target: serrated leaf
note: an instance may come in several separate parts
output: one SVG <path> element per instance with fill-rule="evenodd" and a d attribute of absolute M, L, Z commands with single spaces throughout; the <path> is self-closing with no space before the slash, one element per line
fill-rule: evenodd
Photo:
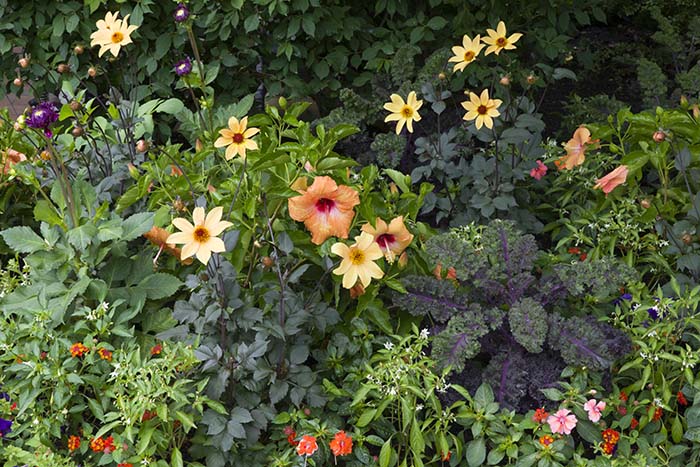
<path fill-rule="evenodd" d="M 125 241 L 132 240 L 142 235 L 153 227 L 154 214 L 149 212 L 144 212 L 132 215 L 123 222 L 122 227 L 123 231 L 121 239 Z"/>
<path fill-rule="evenodd" d="M 39 236 L 30 228 L 26 226 L 22 226 L 18 227 L 13 227 L 0 232 L 5 242 L 13 251 L 20 253 L 32 253 L 38 251 L 47 249 L 47 245 L 43 239 Z"/>
<path fill-rule="evenodd" d="M 183 285 L 181 281 L 174 276 L 166 273 L 155 273 L 144 278 L 137 286 L 141 291 L 145 292 L 148 299 L 159 299 L 168 297 L 172 295 Z"/>

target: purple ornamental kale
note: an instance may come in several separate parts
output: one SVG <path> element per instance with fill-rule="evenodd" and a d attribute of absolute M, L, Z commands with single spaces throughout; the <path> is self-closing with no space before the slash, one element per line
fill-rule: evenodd
<path fill-rule="evenodd" d="M 50 138 L 53 135 L 49 129 L 50 125 L 58 120 L 58 110 L 54 104 L 50 102 L 44 101 L 32 108 L 26 120 L 26 123 L 29 127 L 37 129 L 43 129 L 46 136 Z"/>
<path fill-rule="evenodd" d="M 173 17 L 176 22 L 180 23 L 185 21 L 189 18 L 190 14 L 189 10 L 184 3 L 179 3 L 173 13 Z"/>
<path fill-rule="evenodd" d="M 4 437 L 7 434 L 11 432 L 12 421 L 0 417 L 0 438 Z"/>
<path fill-rule="evenodd" d="M 186 57 L 176 63 L 174 67 L 175 73 L 179 76 L 184 76 L 190 73 L 192 69 L 192 64 L 190 58 Z"/>

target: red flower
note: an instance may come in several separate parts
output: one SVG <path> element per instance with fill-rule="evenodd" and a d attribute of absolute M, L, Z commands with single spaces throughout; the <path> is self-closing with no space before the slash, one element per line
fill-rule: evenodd
<path fill-rule="evenodd" d="M 682 391 L 678 391 L 677 396 L 677 401 L 679 405 L 683 406 L 687 406 L 688 404 L 688 402 Z"/>
<path fill-rule="evenodd" d="M 634 417 L 631 421 L 630 425 L 630 429 L 634 430 L 639 424 L 638 420 L 635 418 Z"/>
<path fill-rule="evenodd" d="M 105 444 L 104 440 L 100 437 L 96 438 L 93 438 L 90 442 L 90 447 L 93 452 L 101 452 L 104 450 Z"/>
<path fill-rule="evenodd" d="M 582 253 L 581 252 L 579 248 L 577 247 L 571 247 L 567 250 L 569 254 L 574 254 L 578 255 Z"/>
<path fill-rule="evenodd" d="M 13 411 L 17 409 L 17 402 L 13 402 L 10 408 L 11 411 Z"/>
<path fill-rule="evenodd" d="M 628 395 L 623 391 L 621 391 L 619 397 L 620 400 L 626 402 L 628 399 Z"/>
<path fill-rule="evenodd" d="M 119 467 L 132 467 L 134 466 L 130 463 L 120 463 L 116 466 Z"/>
<path fill-rule="evenodd" d="M 110 436 L 104 440 L 104 445 L 103 452 L 108 454 L 117 449 L 114 445 L 114 440 L 112 436 Z"/>
<path fill-rule="evenodd" d="M 663 411 L 661 407 L 656 407 L 654 411 L 654 413 L 652 417 L 652 421 L 657 422 L 655 421 L 659 421 L 662 417 L 663 415 Z"/>
<path fill-rule="evenodd" d="M 541 445 L 546 447 L 553 443 L 554 442 L 554 438 L 550 435 L 547 434 L 542 436 L 538 439 Z"/>
<path fill-rule="evenodd" d="M 104 348 L 99 348 L 97 352 L 99 355 L 101 359 L 108 361 L 108 362 L 112 360 L 112 352 Z"/>
<path fill-rule="evenodd" d="M 287 436 L 287 440 L 288 442 L 291 446 L 295 446 L 299 445 L 299 441 L 295 441 L 296 433 L 297 432 L 293 432 Z"/>
<path fill-rule="evenodd" d="M 145 410 L 142 416 L 142 422 L 144 422 L 152 419 L 156 417 L 157 416 L 157 412 L 155 411 L 153 411 Z"/>
<path fill-rule="evenodd" d="M 70 352 L 73 357 L 81 357 L 85 354 L 89 352 L 89 350 L 86 346 L 81 343 L 74 343 L 70 348 Z"/>
<path fill-rule="evenodd" d="M 585 260 L 587 257 L 587 253 L 584 252 L 579 255 L 579 261 L 585 261 Z"/>
<path fill-rule="evenodd" d="M 607 443 L 615 444 L 619 441 L 620 437 L 620 433 L 613 429 L 608 428 L 602 431 L 602 436 L 603 440 Z"/>
<path fill-rule="evenodd" d="M 76 450 L 80 447 L 81 443 L 81 441 L 79 437 L 74 435 L 71 435 L 68 440 L 67 445 L 68 448 L 71 452 Z"/>
<path fill-rule="evenodd" d="M 549 414 L 543 407 L 535 410 L 535 412 L 532 418 L 533 421 L 537 423 L 544 423 L 549 415 Z"/>
<path fill-rule="evenodd" d="M 351 454 L 352 450 L 352 437 L 346 435 L 345 432 L 342 430 L 335 434 L 334 439 L 330 441 L 329 445 L 332 452 L 336 457 Z"/>
<path fill-rule="evenodd" d="M 150 352 L 152 356 L 159 355 L 161 354 L 163 348 L 161 344 L 155 344 L 157 345 L 153 346 Z"/>
<path fill-rule="evenodd" d="M 298 455 L 302 456 L 303 455 L 310 456 L 314 454 L 318 449 L 316 438 L 312 436 L 308 435 L 304 435 L 299 443 L 296 448 Z"/>
<path fill-rule="evenodd" d="M 615 452 L 617 444 L 613 443 L 605 442 L 602 444 L 602 448 L 605 454 L 611 455 Z"/>
<path fill-rule="evenodd" d="M 451 451 L 446 452 L 448 453 L 443 453 L 441 457 L 441 460 L 444 462 L 449 461 L 451 457 Z"/>

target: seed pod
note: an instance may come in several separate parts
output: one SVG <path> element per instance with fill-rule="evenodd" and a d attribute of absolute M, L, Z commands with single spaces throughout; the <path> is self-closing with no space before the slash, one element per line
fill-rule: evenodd
<path fill-rule="evenodd" d="M 72 129 L 71 134 L 75 137 L 77 137 L 82 136 L 83 132 L 83 128 L 80 126 L 76 126 Z"/>
<path fill-rule="evenodd" d="M 147 151 L 149 149 L 149 145 L 147 141 L 146 141 L 142 139 L 136 143 L 136 148 L 139 153 L 143 153 Z"/>
<path fill-rule="evenodd" d="M 261 263 L 262 263 L 264 267 L 268 268 L 272 266 L 274 264 L 274 260 L 270 257 L 268 256 L 264 256 L 263 258 L 262 256 Z"/>
<path fill-rule="evenodd" d="M 68 64 L 62 63 L 57 66 L 57 71 L 62 74 L 70 72 L 70 67 Z"/>
<path fill-rule="evenodd" d="M 18 63 L 21 68 L 26 68 L 29 66 L 30 62 L 28 58 L 27 57 L 23 57 L 18 60 Z"/>
<path fill-rule="evenodd" d="M 82 107 L 82 104 L 79 102 L 74 100 L 69 103 L 71 110 L 73 110 L 75 112 L 79 111 Z"/>
<path fill-rule="evenodd" d="M 13 84 L 18 87 L 22 87 L 23 85 L 23 80 L 19 77 L 18 77 L 13 80 Z"/>
<path fill-rule="evenodd" d="M 664 141 L 666 137 L 666 136 L 665 132 L 661 130 L 657 130 L 653 135 L 653 139 L 656 143 L 660 143 Z"/>
<path fill-rule="evenodd" d="M 87 72 L 89 77 L 93 78 L 97 75 L 97 71 L 95 67 L 90 67 Z"/>
<path fill-rule="evenodd" d="M 647 208 L 651 207 L 651 201 L 648 199 L 643 199 L 640 201 L 640 205 L 645 209 L 649 209 Z"/>
<path fill-rule="evenodd" d="M 81 45 L 76 45 L 74 48 L 74 53 L 77 55 L 81 55 L 84 51 L 84 47 Z"/>
<path fill-rule="evenodd" d="M 438 75 L 438 78 L 441 80 L 445 80 L 446 78 L 446 76 L 444 72 L 440 72 Z"/>

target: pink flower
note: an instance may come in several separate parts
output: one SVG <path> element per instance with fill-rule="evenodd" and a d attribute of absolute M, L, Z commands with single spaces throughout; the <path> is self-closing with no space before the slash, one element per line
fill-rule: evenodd
<path fill-rule="evenodd" d="M 587 412 L 589 420 L 595 423 L 599 421 L 601 417 L 602 413 L 601 412 L 605 409 L 606 405 L 605 401 L 596 402 L 596 399 L 590 399 L 584 404 L 583 409 Z"/>
<path fill-rule="evenodd" d="M 595 184 L 594 189 L 600 188 L 606 195 L 610 193 L 614 188 L 621 184 L 625 182 L 628 174 L 628 167 L 623 164 L 612 171 L 608 174 L 601 178 L 596 180 L 596 186 Z"/>
<path fill-rule="evenodd" d="M 537 165 L 538 166 L 532 169 L 531 168 L 530 175 L 537 180 L 539 180 L 545 176 L 547 172 L 548 169 L 546 165 L 544 164 L 539 160 L 536 161 Z"/>
<path fill-rule="evenodd" d="M 577 422 L 576 416 L 567 409 L 561 409 L 547 418 L 547 422 L 549 425 L 552 432 L 560 434 L 570 434 L 573 428 L 576 426 Z"/>

